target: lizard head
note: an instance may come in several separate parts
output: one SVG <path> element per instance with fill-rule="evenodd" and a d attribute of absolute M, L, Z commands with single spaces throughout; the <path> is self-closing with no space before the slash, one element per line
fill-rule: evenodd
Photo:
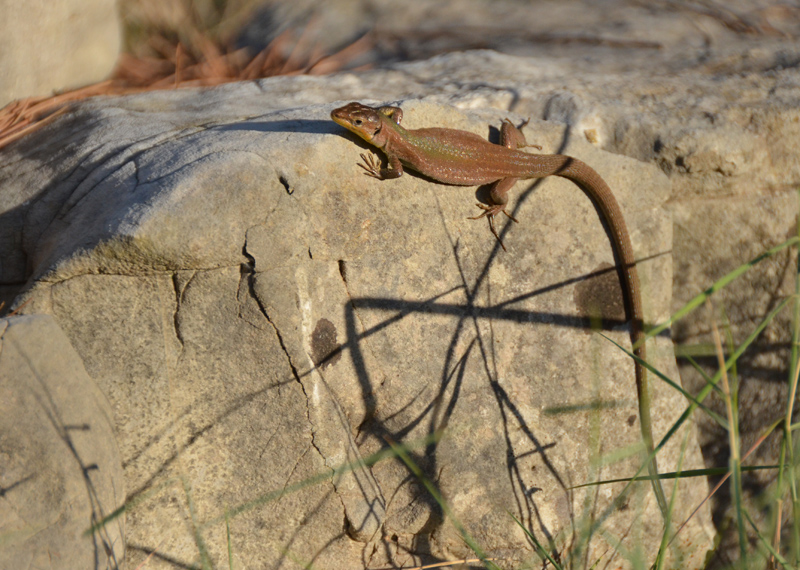
<path fill-rule="evenodd" d="M 383 125 L 383 118 L 378 109 L 361 104 L 356 102 L 352 102 L 342 107 L 335 109 L 331 112 L 331 117 L 333 121 L 358 135 L 368 142 L 375 144 L 375 138 L 380 132 Z"/>

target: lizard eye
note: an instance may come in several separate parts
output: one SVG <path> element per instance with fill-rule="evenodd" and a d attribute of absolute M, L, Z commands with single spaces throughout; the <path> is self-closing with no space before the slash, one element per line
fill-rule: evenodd
<path fill-rule="evenodd" d="M 361 126 L 362 124 L 362 120 L 360 119 L 356 119 L 354 122 L 355 125 L 357 126 Z"/>

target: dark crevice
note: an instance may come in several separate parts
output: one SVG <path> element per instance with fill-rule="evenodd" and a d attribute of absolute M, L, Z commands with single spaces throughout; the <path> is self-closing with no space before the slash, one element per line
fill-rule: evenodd
<path fill-rule="evenodd" d="M 279 175 L 279 180 L 285 189 L 287 193 L 287 194 L 292 195 L 294 191 L 294 189 L 290 184 L 286 176 L 284 175 Z"/>
<path fill-rule="evenodd" d="M 291 370 L 292 375 L 302 391 L 306 399 L 306 416 L 310 425 L 313 425 L 309 410 L 309 397 L 301 380 L 301 376 L 296 366 L 293 362 L 292 358 L 278 327 L 272 320 L 266 308 L 257 294 L 255 290 L 255 280 L 256 274 L 251 268 L 255 267 L 255 260 L 247 250 L 246 242 L 243 247 L 243 253 L 249 262 L 248 275 L 246 276 L 249 293 L 256 303 L 261 313 L 273 329 L 280 346 L 286 357 L 287 362 Z M 314 440 L 314 431 L 312 428 L 311 433 L 311 443 L 321 457 L 325 458 L 325 456 L 316 444 Z"/>
<path fill-rule="evenodd" d="M 179 320 L 179 313 L 183 297 L 183 292 L 180 288 L 178 273 L 174 272 L 172 275 L 172 283 L 175 294 L 175 308 L 173 314 L 173 325 L 175 334 L 181 346 L 182 351 L 185 347 L 184 340 L 181 332 Z"/>
<path fill-rule="evenodd" d="M 247 243 L 245 242 L 242 248 L 241 252 L 243 257 L 247 258 L 247 263 L 241 264 L 240 268 L 243 274 L 246 272 L 252 274 L 255 270 L 255 260 L 253 256 L 248 252 L 247 247 Z M 248 228 L 247 232 L 248 231 L 253 228 Z"/>
<path fill-rule="evenodd" d="M 261 313 L 272 328 L 280 346 L 285 355 L 295 381 L 300 387 L 306 401 L 306 417 L 310 432 L 310 442 L 319 457 L 323 459 L 328 470 L 333 474 L 335 470 L 327 465 L 328 458 L 318 444 L 315 438 L 316 429 L 310 411 L 311 399 L 301 379 L 301 375 L 293 361 L 279 328 L 272 320 L 265 306 L 257 294 L 255 288 L 256 272 L 251 269 L 255 267 L 255 260 L 247 250 L 246 242 L 243 247 L 243 253 L 249 262 L 249 268 L 243 269 L 249 273 L 246 277 L 250 295 L 255 301 Z M 331 480 L 330 483 L 334 493 L 340 502 L 343 514 L 347 519 L 347 509 L 343 499 Z"/>
<path fill-rule="evenodd" d="M 277 325 L 271 319 L 266 308 L 256 293 L 255 288 L 255 281 L 256 273 L 252 272 L 248 276 L 248 285 L 250 294 L 257 304 L 260 311 L 273 329 L 280 346 L 285 355 L 293 376 L 299 386 L 306 400 L 306 417 L 310 431 L 310 442 L 317 453 L 325 462 L 328 469 L 333 473 L 333 469 L 327 466 L 327 457 L 315 440 L 315 430 L 310 411 L 310 399 L 297 368 L 293 362 L 289 351 Z M 338 492 L 335 492 L 342 506 L 342 509 L 346 516 L 346 507 Z M 254 261 L 252 257 L 246 253 L 247 257 L 252 261 Z"/>
<path fill-rule="evenodd" d="M 293 376 L 305 394 L 305 388 L 300 379 L 300 375 L 297 368 L 293 362 L 290 354 L 283 338 L 278 328 L 272 320 L 269 315 L 266 308 L 256 293 L 254 280 L 256 275 L 255 273 L 248 274 L 248 281 L 249 291 L 254 300 L 267 321 L 272 327 L 283 352 L 285 354 Z"/>

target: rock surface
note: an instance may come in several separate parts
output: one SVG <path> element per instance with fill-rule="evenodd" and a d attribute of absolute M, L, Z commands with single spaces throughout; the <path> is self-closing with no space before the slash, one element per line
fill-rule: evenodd
<path fill-rule="evenodd" d="M 611 509 L 607 529 L 621 537 L 638 517 L 644 538 L 627 536 L 628 548 L 655 552 L 659 517 L 648 483 L 641 483 L 620 510 L 611 504 L 623 483 L 588 491 L 568 488 L 586 481 L 631 476 L 637 463 L 631 457 L 594 469 L 591 458 L 636 445 L 639 440 L 632 362 L 612 344 L 589 331 L 589 318 L 599 306 L 613 323 L 624 322 L 611 247 L 596 210 L 579 188 L 562 178 L 518 185 L 513 213 L 523 222 L 506 232 L 507 255 L 501 251 L 483 221 L 473 222 L 475 190 L 433 184 L 412 175 L 381 183 L 359 173 L 357 144 L 327 117 L 333 104 L 288 108 L 285 100 L 309 78 L 230 86 L 209 92 L 178 92 L 85 102 L 67 119 L 14 147 L 13 176 L 5 168 L 6 197 L 18 200 L 3 216 L 21 226 L 24 254 L 3 267 L 31 276 L 22 311 L 52 314 L 57 319 L 112 404 L 132 508 L 127 514 L 129 563 L 135 565 L 154 550 L 153 567 L 226 559 L 224 512 L 231 509 L 232 550 L 240 564 L 257 567 L 312 562 L 317 568 L 372 567 L 468 557 L 471 551 L 402 461 L 387 460 L 290 493 L 292 486 L 381 450 L 387 439 L 415 443 L 411 455 L 479 545 L 509 567 L 533 556 L 527 539 L 508 512 L 559 550 L 567 546 L 571 526 Z M 527 128 L 527 137 L 549 152 L 567 152 L 594 166 L 614 189 L 631 228 L 646 294 L 647 320 L 667 317 L 671 287 L 671 219 L 663 208 L 670 186 L 657 168 L 597 150 L 580 133 L 537 121 Z M 489 110 L 468 113 L 434 102 L 403 102 L 406 126 L 440 125 L 471 130 L 483 136 L 507 114 Z M 672 550 L 687 568 L 699 567 L 713 535 L 707 511 L 701 511 Z M 654 382 L 656 434 L 662 434 L 683 409 L 682 397 L 661 382 Z M 703 481 L 682 482 L 676 521 L 685 518 L 707 491 Z M 677 376 L 669 338 L 652 341 L 649 359 L 673 378 Z M 674 438 L 659 461 L 663 472 L 677 469 L 682 438 Z M 682 463 L 684 469 L 703 465 L 697 448 L 690 444 Z M 625 326 L 604 331 L 623 346 L 630 344 Z M 608 546 L 595 536 L 589 555 L 600 556 Z M 419 443 L 441 431 L 439 444 Z"/>
<path fill-rule="evenodd" d="M 125 483 L 114 431 L 114 421 L 108 401 L 88 375 L 66 336 L 51 316 L 38 315 L 0 319 L 0 481 L 3 499 L 0 503 L 0 532 L 3 538 L 0 554 L 0 568 L 76 568 L 95 569 L 118 568 L 125 551 L 123 519 L 117 518 L 94 535 L 84 536 L 85 531 L 121 506 L 125 498 Z"/>

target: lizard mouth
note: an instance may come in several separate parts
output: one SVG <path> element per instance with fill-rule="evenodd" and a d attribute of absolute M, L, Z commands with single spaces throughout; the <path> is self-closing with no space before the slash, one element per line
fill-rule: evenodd
<path fill-rule="evenodd" d="M 352 119 L 347 117 L 345 113 L 337 114 L 338 109 L 331 112 L 331 117 L 333 121 L 348 130 L 360 135 L 360 136 L 364 136 L 363 132 L 355 125 L 353 123 Z"/>
<path fill-rule="evenodd" d="M 345 119 L 342 115 L 338 113 L 339 109 L 335 109 L 337 110 L 332 111 L 330 116 L 333 121 L 342 126 L 346 128 L 350 128 L 349 122 L 345 120 Z"/>

